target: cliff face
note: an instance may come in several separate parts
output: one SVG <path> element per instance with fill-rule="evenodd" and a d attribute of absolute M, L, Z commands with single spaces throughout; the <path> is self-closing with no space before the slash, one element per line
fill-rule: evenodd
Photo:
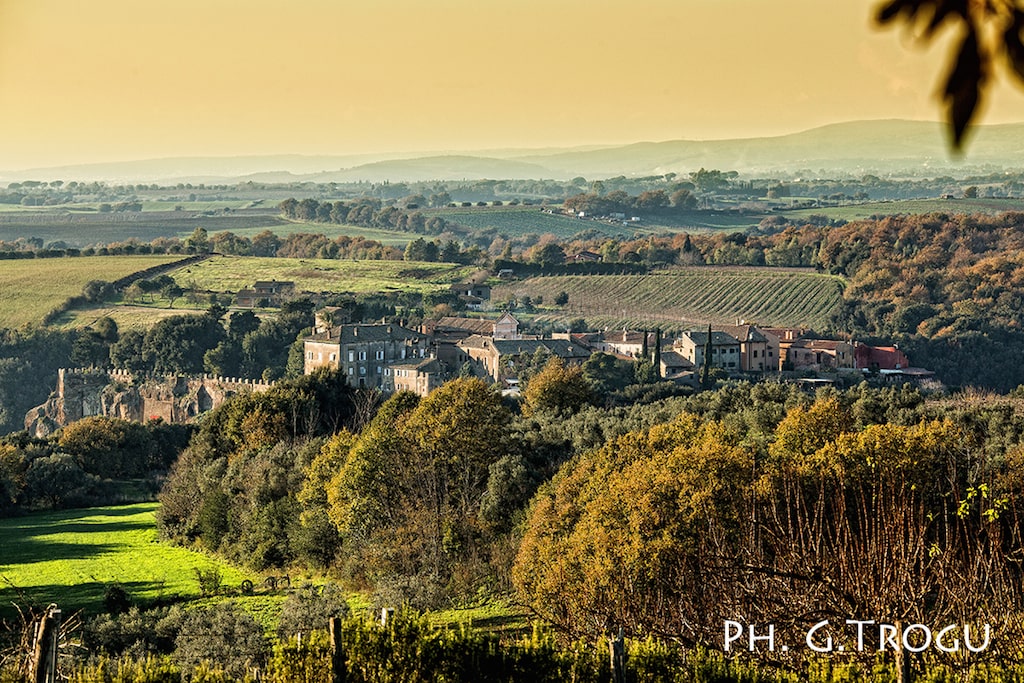
<path fill-rule="evenodd" d="M 272 384 L 246 379 L 200 376 L 170 376 L 159 378 L 136 378 L 130 372 L 115 370 L 76 369 L 60 369 L 56 390 L 45 403 L 28 412 L 25 419 L 25 428 L 31 434 L 38 437 L 45 436 L 68 424 L 86 417 L 100 415 L 142 422 L 158 418 L 170 423 L 187 423 L 222 404 L 229 397 L 242 392 L 266 391 Z"/>

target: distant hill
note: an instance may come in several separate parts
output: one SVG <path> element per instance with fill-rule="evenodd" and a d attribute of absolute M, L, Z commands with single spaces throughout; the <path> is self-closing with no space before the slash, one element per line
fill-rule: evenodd
<path fill-rule="evenodd" d="M 962 160 L 952 159 L 946 145 L 945 124 L 892 120 L 840 123 L 785 136 L 729 140 L 649 142 L 591 151 L 523 156 L 521 160 L 538 164 L 563 173 L 579 173 L 587 177 L 610 177 L 616 175 L 648 175 L 671 172 L 684 173 L 701 168 L 732 170 L 749 173 L 794 172 L 805 170 L 813 172 L 876 173 L 903 172 L 918 175 L 934 175 L 938 172 L 961 173 L 987 166 L 1018 167 L 1024 151 L 1024 124 L 978 127 Z"/>
<path fill-rule="evenodd" d="M 290 155 L 160 159 L 35 169 L 0 173 L 0 182 L 61 179 L 172 183 L 301 182 L 402 181 L 543 178 L 568 179 L 577 176 L 596 179 L 618 176 L 658 175 L 670 172 L 682 174 L 701 168 L 733 170 L 749 175 L 786 173 L 837 174 L 962 175 L 1019 166 L 1024 154 L 1024 123 L 976 127 L 963 159 L 951 158 L 943 123 L 883 120 L 840 123 L 782 136 L 724 140 L 643 142 L 628 145 L 535 150 L 507 149 L 457 153 L 445 152 L 335 156 Z"/>

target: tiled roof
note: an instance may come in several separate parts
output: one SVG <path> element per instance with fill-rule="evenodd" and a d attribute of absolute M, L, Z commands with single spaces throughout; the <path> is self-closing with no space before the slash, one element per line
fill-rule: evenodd
<path fill-rule="evenodd" d="M 718 331 L 712 331 L 712 335 L 711 339 L 712 345 L 736 345 L 740 343 L 735 337 L 727 333 Z M 699 331 L 684 332 L 684 336 L 689 338 L 696 346 L 702 346 L 706 344 L 707 340 L 707 332 Z"/>
<path fill-rule="evenodd" d="M 443 317 L 435 324 L 435 330 L 446 328 L 450 329 L 463 330 L 483 335 L 493 335 L 494 321 L 489 319 L 456 317 Z"/>
<path fill-rule="evenodd" d="M 492 341 L 493 346 L 497 349 L 500 355 L 533 354 L 539 349 L 564 358 L 572 358 L 589 357 L 591 352 L 579 345 L 566 340 L 552 339 L 544 340 L 496 340 Z"/>
<path fill-rule="evenodd" d="M 347 344 L 365 342 L 398 341 L 403 340 L 415 342 L 426 340 L 426 335 L 397 325 L 378 325 L 343 325 L 333 327 L 326 331 L 306 337 L 307 340 Z"/>
<path fill-rule="evenodd" d="M 761 332 L 757 327 L 750 325 L 738 325 L 734 326 L 720 326 L 721 330 L 734 337 L 741 342 L 745 342 L 760 343 L 767 342 L 767 338 Z"/>
<path fill-rule="evenodd" d="M 422 373 L 432 373 L 437 374 L 441 373 L 443 369 L 438 361 L 433 358 L 427 358 L 414 363 L 398 364 L 393 364 L 392 368 L 410 369 Z"/>

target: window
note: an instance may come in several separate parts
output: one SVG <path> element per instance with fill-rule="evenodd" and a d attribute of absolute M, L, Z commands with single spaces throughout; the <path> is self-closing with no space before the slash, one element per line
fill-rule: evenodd
<path fill-rule="evenodd" d="M 359 370 L 361 375 L 365 376 L 366 374 L 366 367 L 364 366 L 360 366 Z"/>
<path fill-rule="evenodd" d="M 420 358 L 424 358 L 426 349 L 424 348 L 420 348 L 419 353 Z"/>
<path fill-rule="evenodd" d="M 336 361 L 337 359 L 337 353 L 331 353 L 329 357 L 329 360 L 332 361 Z"/>
<path fill-rule="evenodd" d="M 377 361 L 378 360 L 384 360 L 385 356 L 385 351 L 383 350 L 377 350 L 375 356 Z"/>
<path fill-rule="evenodd" d="M 312 360 L 313 358 L 313 353 L 314 352 L 311 351 L 307 352 L 306 356 L 308 360 Z"/>
<path fill-rule="evenodd" d="M 354 368 L 350 366 L 348 369 L 348 373 L 349 375 L 353 375 L 354 373 Z"/>
<path fill-rule="evenodd" d="M 735 355 L 736 351 L 736 347 L 735 349 L 734 347 L 729 349 L 729 353 L 733 355 Z"/>
<path fill-rule="evenodd" d="M 376 374 L 379 375 L 383 374 L 382 373 L 382 368 L 381 366 L 377 366 L 376 370 Z"/>
<path fill-rule="evenodd" d="M 384 375 L 386 376 L 390 376 L 391 372 L 391 369 L 389 368 L 384 368 Z"/>
<path fill-rule="evenodd" d="M 404 346 L 401 350 L 401 354 L 400 355 L 401 359 L 405 359 L 406 358 L 407 350 Z"/>
<path fill-rule="evenodd" d="M 359 360 L 361 361 L 365 361 L 367 356 L 367 352 L 364 350 L 359 352 Z"/>
<path fill-rule="evenodd" d="M 754 349 L 756 350 L 753 350 L 753 358 L 757 358 L 758 356 L 758 350 Z"/>
<path fill-rule="evenodd" d="M 350 362 L 354 362 L 355 358 L 354 357 L 354 351 L 349 349 L 348 354 L 348 361 Z"/>

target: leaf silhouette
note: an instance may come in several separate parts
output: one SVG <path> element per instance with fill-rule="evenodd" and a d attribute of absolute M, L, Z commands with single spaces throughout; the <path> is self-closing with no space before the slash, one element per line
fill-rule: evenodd
<path fill-rule="evenodd" d="M 1024 44 L 1021 39 L 1021 33 L 1024 28 L 1024 11 L 1015 7 L 1012 20 L 1004 33 L 1004 45 L 1007 56 L 1013 71 L 1020 80 L 1024 81 Z"/>
<path fill-rule="evenodd" d="M 944 91 L 944 98 L 949 105 L 948 116 L 952 131 L 954 149 L 958 151 L 962 148 L 965 133 L 977 109 L 986 78 L 985 61 L 979 47 L 978 37 L 973 25 L 969 25 L 969 30 L 960 45 L 958 54 L 947 78 Z"/>

